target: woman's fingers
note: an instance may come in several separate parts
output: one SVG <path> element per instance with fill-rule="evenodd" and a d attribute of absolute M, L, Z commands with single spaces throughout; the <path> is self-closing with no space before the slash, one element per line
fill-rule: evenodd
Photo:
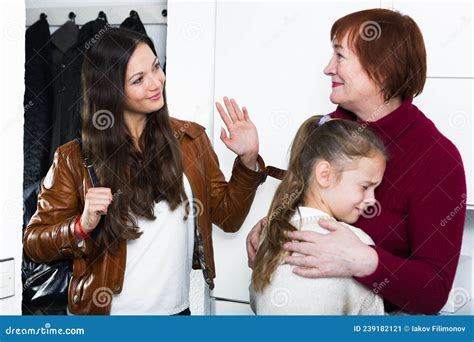
<path fill-rule="evenodd" d="M 108 194 L 108 195 L 112 196 L 112 193 L 110 188 L 102 187 L 93 187 L 88 189 L 88 193 L 104 194 Z"/>
<path fill-rule="evenodd" d="M 231 99 L 230 101 L 235 113 L 236 113 L 237 117 L 239 121 L 244 121 L 244 116 L 242 112 L 235 99 Z"/>
<path fill-rule="evenodd" d="M 228 141 L 229 143 L 229 137 L 228 137 L 226 132 L 224 128 L 222 126 L 221 128 L 220 139 L 222 140 L 225 145 L 229 148 Z"/>
<path fill-rule="evenodd" d="M 323 269 L 321 268 L 316 259 L 308 256 L 286 256 L 284 261 L 295 267 L 292 268 L 293 273 L 300 275 L 300 276 L 314 278 L 318 277 L 325 276 Z"/>
<path fill-rule="evenodd" d="M 216 107 L 222 119 L 226 125 L 230 131 L 230 126 L 238 121 L 250 121 L 247 109 L 243 106 L 242 111 L 234 98 L 230 99 L 226 96 L 223 98 L 225 109 L 220 102 L 216 102 Z"/>
<path fill-rule="evenodd" d="M 94 229 L 97 225 L 99 220 L 99 216 L 104 215 L 108 213 L 108 208 L 113 200 L 112 192 L 110 188 L 100 187 L 88 189 L 86 196 L 85 210 L 84 210 L 82 219 L 89 229 Z"/>
<path fill-rule="evenodd" d="M 289 264 L 294 266 L 305 267 L 315 267 L 318 266 L 314 264 L 314 262 L 313 258 L 305 255 L 303 256 L 296 256 L 290 255 L 292 256 L 285 256 L 284 261 Z"/>
<path fill-rule="evenodd" d="M 231 104 L 230 100 L 226 97 L 224 97 L 224 104 L 231 119 L 234 124 L 238 119 L 237 114 L 236 114 L 232 104 Z"/>
<path fill-rule="evenodd" d="M 249 116 L 247 108 L 245 106 L 242 108 L 244 120 L 250 122 L 252 122 Z"/>
<path fill-rule="evenodd" d="M 306 255 L 314 255 L 316 244 L 311 242 L 286 242 L 283 247 L 287 251 L 294 252 Z"/>
<path fill-rule="evenodd" d="M 216 107 L 218 111 L 220 116 L 228 129 L 230 129 L 230 126 L 233 124 L 231 120 L 225 110 L 219 102 L 216 102 Z"/>
<path fill-rule="evenodd" d="M 257 223 L 251 230 L 247 236 L 246 245 L 248 260 L 248 264 L 249 268 L 253 269 L 253 266 L 255 259 L 260 239 L 261 234 L 264 227 L 267 223 L 267 218 L 265 217 L 260 220 Z"/>

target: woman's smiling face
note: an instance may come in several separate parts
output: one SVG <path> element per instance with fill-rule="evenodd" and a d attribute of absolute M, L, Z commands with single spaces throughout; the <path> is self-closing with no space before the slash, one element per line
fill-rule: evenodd
<path fill-rule="evenodd" d="M 348 43 L 348 34 L 339 42 L 333 42 L 333 48 L 334 52 L 328 64 L 323 70 L 326 75 L 331 77 L 332 83 L 332 91 L 330 97 L 331 102 L 335 104 L 340 105 L 347 110 L 355 112 L 360 108 L 366 106 L 371 103 L 379 103 L 382 96 L 380 88 L 370 77 L 362 66 L 358 57 L 350 47 Z"/>
<path fill-rule="evenodd" d="M 162 108 L 164 104 L 163 92 L 165 81 L 165 76 L 160 66 L 158 59 L 148 45 L 143 43 L 138 45 L 129 60 L 127 67 L 125 79 L 125 110 L 131 113 L 147 114 L 158 110 Z"/>

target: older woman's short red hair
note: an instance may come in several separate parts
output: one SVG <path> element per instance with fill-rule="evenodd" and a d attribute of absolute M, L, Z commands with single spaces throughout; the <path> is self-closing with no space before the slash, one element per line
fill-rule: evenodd
<path fill-rule="evenodd" d="M 426 52 L 423 37 L 418 26 L 410 17 L 388 9 L 370 9 L 349 14 L 337 20 L 331 28 L 331 42 L 340 43 L 347 34 L 349 47 L 356 53 L 360 60 L 361 64 L 371 78 L 379 85 L 382 90 L 385 102 L 394 97 L 399 97 L 403 100 L 417 96 L 422 92 L 426 78 Z"/>

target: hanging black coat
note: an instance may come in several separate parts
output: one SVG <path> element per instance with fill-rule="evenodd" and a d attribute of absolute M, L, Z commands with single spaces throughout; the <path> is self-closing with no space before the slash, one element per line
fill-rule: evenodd
<path fill-rule="evenodd" d="M 23 198 L 23 231 L 37 208 L 37 200 L 39 189 L 39 184 L 49 168 L 49 152 L 51 144 L 53 94 L 51 85 L 52 79 L 51 67 L 52 63 L 52 56 L 49 25 L 44 16 L 26 30 L 25 39 L 25 83 L 24 106 L 24 147 Z M 23 285 L 30 275 L 34 273 L 38 266 L 23 254 L 22 267 L 22 279 Z M 36 314 L 36 309 L 28 305 L 28 298 L 22 297 L 22 304 L 23 314 Z"/>
<path fill-rule="evenodd" d="M 77 40 L 75 44 L 65 52 L 61 59 L 53 64 L 54 92 L 53 129 L 52 144 L 50 154 L 50 160 L 52 162 L 56 149 L 60 146 L 80 136 L 80 132 L 82 124 L 81 116 L 83 96 L 82 97 L 81 75 L 83 59 L 84 54 L 103 33 L 107 31 L 110 27 L 104 20 L 97 19 L 87 23 L 81 27 L 77 36 Z"/>
<path fill-rule="evenodd" d="M 147 33 L 145 28 L 138 14 L 135 11 L 134 15 L 131 15 L 127 18 L 121 23 L 120 28 L 123 28 L 135 31 L 136 32 L 141 33 L 146 35 Z"/>
<path fill-rule="evenodd" d="M 36 192 L 38 183 L 45 175 L 49 167 L 49 152 L 51 144 L 51 127 L 52 117 L 51 113 L 53 101 L 52 89 L 50 85 L 52 80 L 51 67 L 51 49 L 49 25 L 46 18 L 42 18 L 26 30 L 25 39 L 25 83 L 24 106 L 24 162 L 23 183 L 24 215 L 23 222 L 25 227 L 36 208 Z"/>

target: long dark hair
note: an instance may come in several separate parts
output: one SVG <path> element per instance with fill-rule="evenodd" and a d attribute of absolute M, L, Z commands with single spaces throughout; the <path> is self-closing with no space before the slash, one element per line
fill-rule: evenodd
<path fill-rule="evenodd" d="M 141 235 L 137 222 L 138 216 L 155 220 L 154 203 L 165 199 L 173 210 L 186 199 L 182 178 L 183 170 L 180 146 L 171 126 L 164 89 L 163 91 L 164 105 L 160 110 L 148 114 L 145 127 L 139 141 L 140 150 L 136 148 L 125 123 L 124 115 L 125 97 L 124 91 L 127 65 L 138 44 L 147 44 L 156 55 L 154 45 L 150 38 L 145 35 L 124 29 L 111 28 L 86 52 L 82 71 L 83 93 L 84 97 L 82 139 L 84 156 L 90 159 L 103 186 L 111 188 L 113 195 L 113 200 L 108 209 L 108 214 L 102 218 L 103 223 L 96 239 L 96 247 L 94 251 L 97 255 L 106 249 L 113 253 L 117 250 L 119 242 L 124 239 L 136 239 Z"/>
<path fill-rule="evenodd" d="M 362 157 L 373 157 L 379 155 L 386 159 L 386 154 L 383 143 L 373 132 L 354 122 L 346 120 L 331 120 L 319 126 L 319 122 L 322 116 L 317 115 L 309 118 L 302 124 L 297 133 L 292 144 L 288 169 L 286 174 L 276 191 L 267 216 L 268 222 L 262 237 L 262 242 L 257 251 L 252 279 L 252 285 L 257 292 L 263 291 L 270 284 L 271 276 L 280 261 L 282 254 L 282 245 L 289 240 L 287 232 L 297 230 L 289 221 L 297 211 L 298 207 L 304 203 L 314 165 L 319 160 L 325 160 L 335 165 L 339 171 L 343 169 L 344 162 Z"/>

